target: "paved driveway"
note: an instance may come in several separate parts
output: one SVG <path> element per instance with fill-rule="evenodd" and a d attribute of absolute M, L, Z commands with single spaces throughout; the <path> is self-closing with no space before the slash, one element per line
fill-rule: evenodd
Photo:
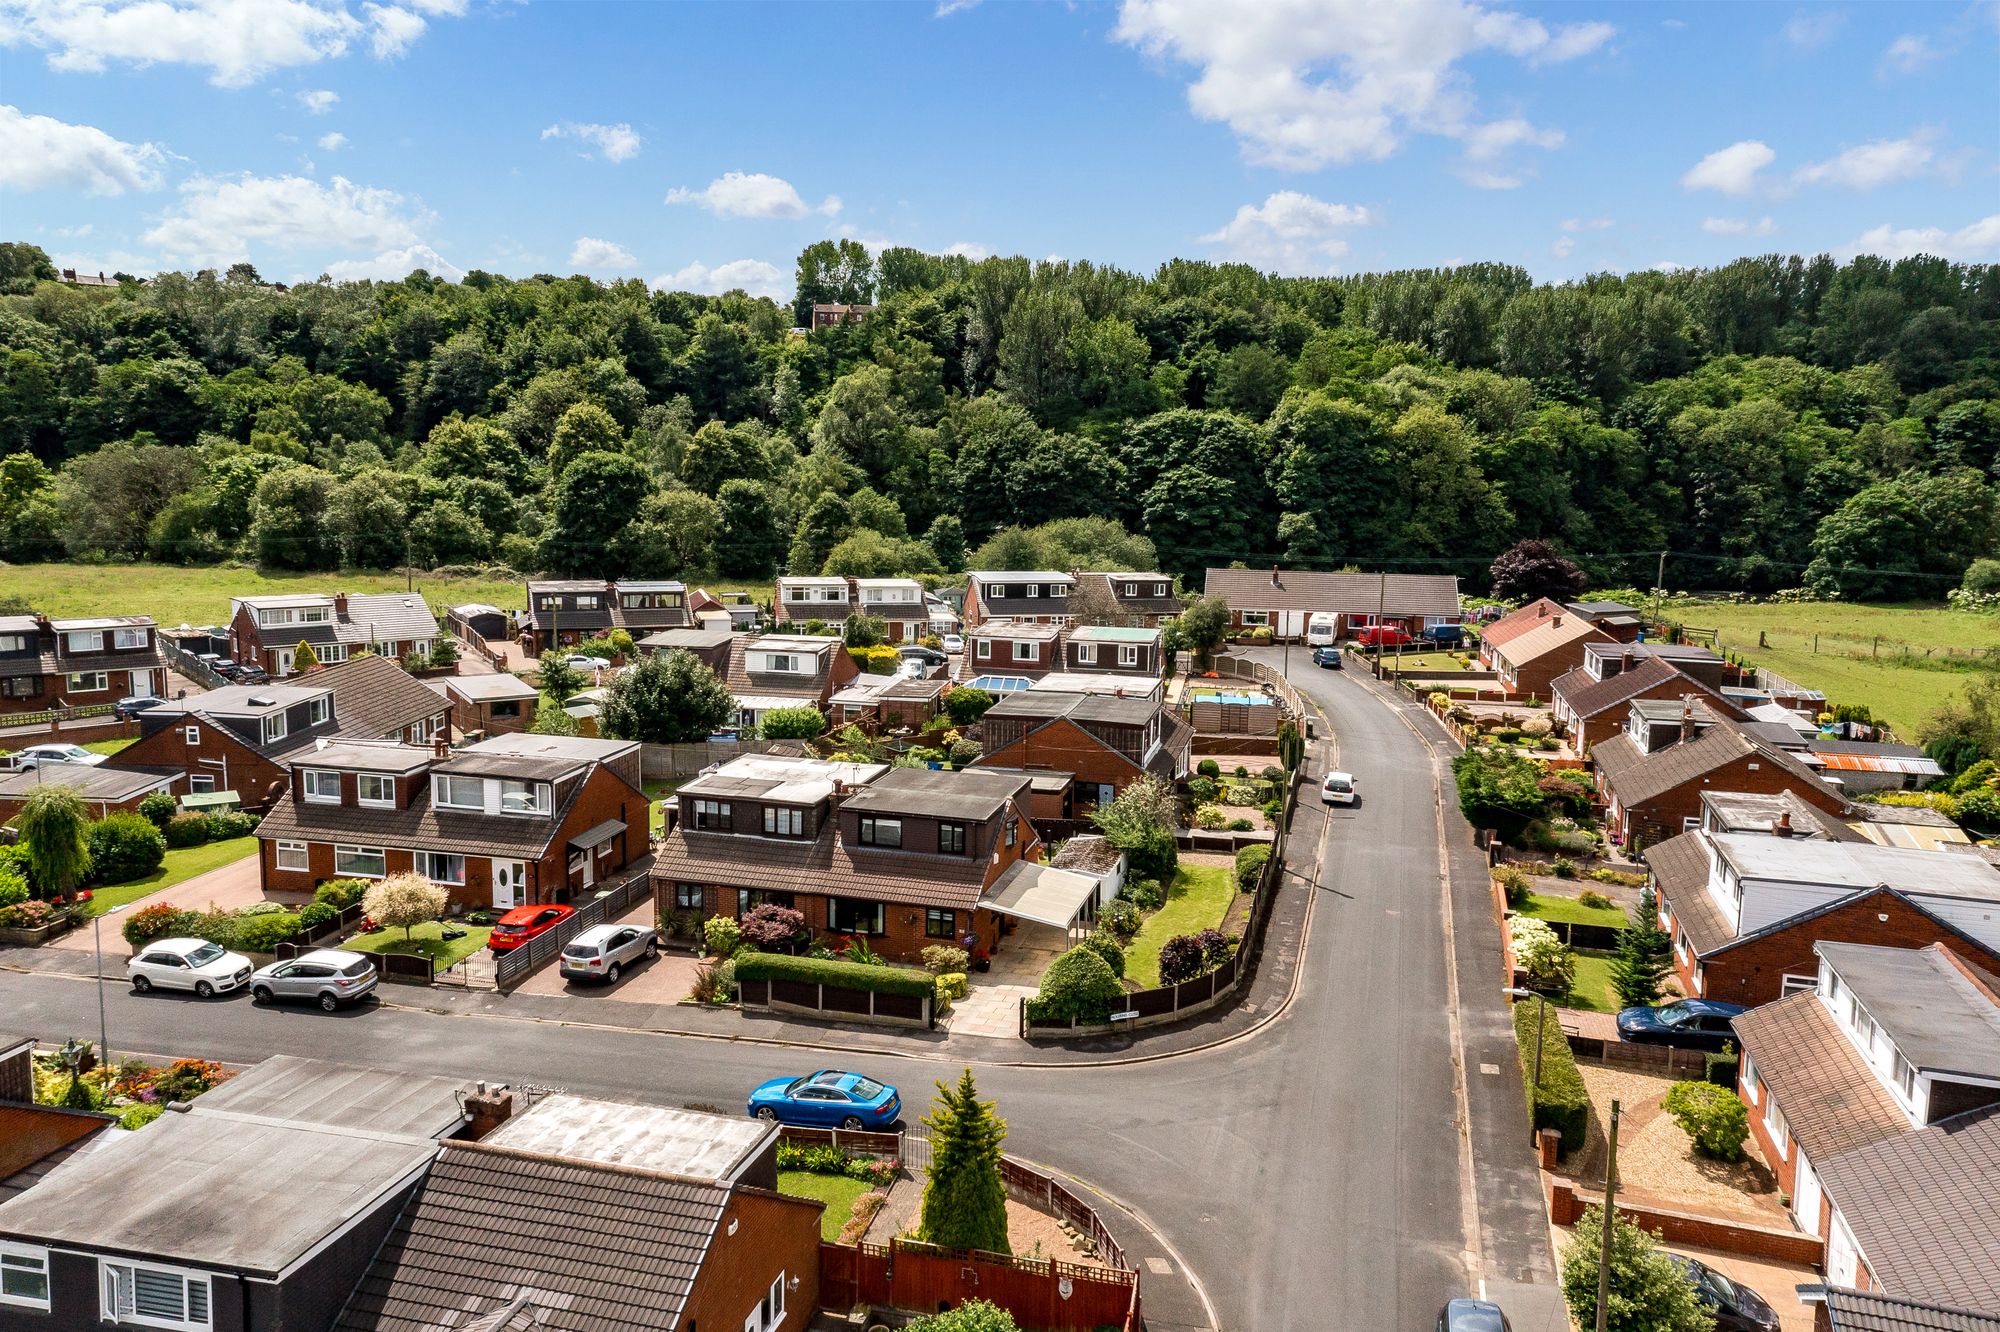
<path fill-rule="evenodd" d="M 945 1023 L 953 1033 L 1008 1038 L 1019 1036 L 1019 1003 L 1037 994 L 1042 973 L 1067 948 L 1067 937 L 1063 929 L 1025 921 L 1001 942 L 987 973 L 969 973 L 970 991 L 966 998 L 955 1003 Z"/>
<path fill-rule="evenodd" d="M 139 898 L 108 919 L 103 926 L 106 950 L 112 949 L 112 935 L 134 911 L 150 906 L 167 903 L 189 910 L 204 910 L 212 903 L 220 909 L 232 909 L 265 900 L 261 886 L 259 856 L 253 853 L 190 879 Z M 93 931 L 87 922 L 84 927 L 71 930 L 46 946 L 94 951 Z M 116 947 L 122 957 L 128 951 L 119 935 Z"/>
<path fill-rule="evenodd" d="M 513 993 L 561 997 L 590 998 L 648 1004 L 673 1004 L 686 997 L 692 987 L 700 961 L 684 953 L 662 953 L 657 959 L 624 968 L 617 984 L 608 985 L 596 982 L 574 983 L 563 978 L 556 962 L 543 967 L 515 989 Z M 651 925 L 654 913 L 654 901 L 649 895 L 618 919 L 619 924 Z"/>

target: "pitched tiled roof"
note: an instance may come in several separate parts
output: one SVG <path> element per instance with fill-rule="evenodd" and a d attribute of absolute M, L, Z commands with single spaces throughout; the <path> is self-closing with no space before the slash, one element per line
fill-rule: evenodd
<path fill-rule="evenodd" d="M 299 840 L 426 850 L 454 854 L 539 859 L 546 851 L 587 782 L 587 777 L 576 781 L 548 819 L 436 810 L 431 802 L 428 783 L 423 784 L 406 809 L 386 809 L 311 803 L 288 798 L 277 800 L 256 829 L 260 840 Z M 309 755 L 296 755 L 292 762 L 309 764 Z"/>
<path fill-rule="evenodd" d="M 1527 603 L 1481 629 L 1480 640 L 1485 645 L 1497 647 L 1550 622 L 1552 618 L 1567 614 L 1574 620 L 1588 622 L 1583 616 L 1565 610 L 1561 604 L 1545 597 Z"/>
<path fill-rule="evenodd" d="M 1886 1296 L 1878 1292 L 1862 1292 L 1835 1287 L 1827 1291 L 1825 1307 L 1834 1332 L 2000 1332 L 2000 1312 L 1984 1313 Z"/>
<path fill-rule="evenodd" d="M 1517 667 L 1573 645 L 1582 640 L 1605 640 L 1609 637 L 1593 624 L 1572 613 L 1546 620 L 1493 646 L 1497 655 Z"/>
<path fill-rule="evenodd" d="M 740 636 L 732 642 L 725 683 L 733 694 L 739 696 L 794 696 L 804 700 L 818 699 L 826 692 L 837 653 L 846 651 L 841 639 L 830 637 L 813 640 L 827 645 L 812 651 L 816 670 L 810 674 L 782 672 L 751 671 L 748 666 L 748 651 L 760 641 L 758 636 Z"/>
<path fill-rule="evenodd" d="M 1590 718 L 1622 705 L 1647 690 L 1680 678 L 1690 692 L 1708 693 L 1705 687 L 1688 677 L 1662 658 L 1648 658 L 1633 667 L 1601 680 L 1594 679 L 1581 667 L 1574 668 L 1555 680 L 1551 687 L 1553 694 L 1562 699 L 1566 707 L 1579 717 Z"/>
<path fill-rule="evenodd" d="M 1662 894 L 1671 904 L 1677 928 L 1686 932 L 1697 955 L 1705 954 L 1731 941 L 1736 935 L 1707 891 L 1709 864 L 1706 849 L 1698 833 L 1690 831 L 1658 843 L 1642 852 L 1659 885 Z"/>
<path fill-rule="evenodd" d="M 333 690 L 334 714 L 341 735 L 362 738 L 383 738 L 444 712 L 448 705 L 433 691 L 390 659 L 369 653 L 307 676 L 310 682 Z"/>
<path fill-rule="evenodd" d="M 1207 594 L 1223 596 L 1232 609 L 1262 609 L 1373 615 L 1381 605 L 1390 616 L 1429 615 L 1457 617 L 1460 609 L 1455 575 L 1400 574 L 1340 573 L 1279 569 L 1275 585 L 1271 570 L 1209 568 L 1203 585 Z"/>
<path fill-rule="evenodd" d="M 1120 606 L 1130 613 L 1144 615 L 1178 615 L 1185 607 L 1185 602 L 1172 595 L 1173 583 L 1171 576 L 1157 573 L 1146 574 L 1130 573 L 1081 574 L 1085 578 L 1102 580 Z M 1153 596 L 1150 589 L 1162 584 L 1167 588 L 1167 596 Z M 1138 589 L 1134 595 L 1126 596 L 1123 589 L 1128 582 Z"/>
<path fill-rule="evenodd" d="M 1793 1136 L 1822 1173 L 1836 1157 L 1912 1131 L 1909 1120 L 1839 1028 L 1815 992 L 1803 991 L 1751 1010 L 1733 1021 L 1742 1048 L 1752 1056 L 1757 1074 L 1783 1114 Z"/>
<path fill-rule="evenodd" d="M 1623 733 L 1596 744 L 1591 758 L 1620 802 L 1628 809 L 1698 779 L 1739 758 L 1753 757 L 1783 769 L 1807 789 L 1828 790 L 1813 772 L 1789 754 L 1756 741 L 1731 722 L 1720 717 L 1690 741 L 1673 743 L 1649 754 L 1643 752 Z"/>
<path fill-rule="evenodd" d="M 412 641 L 434 639 L 442 632 L 436 619 L 421 596 L 411 593 L 350 594 L 347 599 L 347 612 L 336 621 L 340 641 L 352 643 Z"/>
<path fill-rule="evenodd" d="M 1972 1309 L 2000 1310 L 2000 1184 L 2000 1107 L 1949 1118 L 1922 1130 L 1888 1138 L 1819 1165 L 1822 1183 L 1847 1223 L 1882 1288 L 1898 1295 Z"/>
<path fill-rule="evenodd" d="M 472 1326 L 547 1328 L 564 1332 L 605 1332 L 677 1326 L 732 1192 L 727 1186 L 635 1170 L 554 1159 L 471 1143 L 449 1143 L 399 1218 L 337 1320 L 337 1332 L 428 1332 Z"/>
<path fill-rule="evenodd" d="M 969 910 L 975 908 L 984 886 L 987 859 L 871 850 L 860 857 L 835 838 L 831 820 L 818 838 L 810 842 L 695 831 L 682 827 L 668 834 L 658 848 L 652 874 L 655 881 L 705 883 L 744 888 L 892 902 L 896 904 Z"/>

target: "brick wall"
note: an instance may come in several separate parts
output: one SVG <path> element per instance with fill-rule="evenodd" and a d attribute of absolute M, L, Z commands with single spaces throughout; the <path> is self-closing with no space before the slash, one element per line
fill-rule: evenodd
<path fill-rule="evenodd" d="M 820 1204 L 741 1187 L 732 1194 L 690 1291 L 681 1327 L 729 1332 L 741 1327 L 766 1296 L 775 1278 L 798 1279 L 797 1288 L 785 1291 L 785 1315 L 771 1332 L 804 1332 L 816 1315 L 819 1297 Z"/>
<path fill-rule="evenodd" d="M 1619 1204 L 1619 1216 L 1663 1237 L 1668 1244 L 1704 1247 L 1747 1257 L 1816 1266 L 1822 1261 L 1823 1247 L 1818 1238 L 1791 1231 L 1770 1229 L 1684 1213 Z M 1550 1183 L 1550 1213 L 1553 1224 L 1570 1226 L 1580 1219 L 1586 1207 L 1601 1205 L 1601 1196 L 1583 1196 L 1559 1179 Z"/>
<path fill-rule="evenodd" d="M 1599 634 L 1570 641 L 1521 664 L 1516 668 L 1509 696 L 1515 698 L 1535 697 L 1545 702 L 1551 698 L 1553 682 L 1567 672 L 1582 665 L 1585 643 L 1605 641 Z M 1503 645 L 1494 652 L 1503 655 L 1508 648 Z"/>
<path fill-rule="evenodd" d="M 955 912 L 952 937 L 932 937 L 926 934 L 927 916 L 925 908 L 884 900 L 883 909 L 884 935 L 866 936 L 870 948 L 888 961 L 919 962 L 924 948 L 938 944 L 958 946 L 968 931 L 977 937 L 976 947 L 991 953 L 1001 946 L 1002 917 L 985 909 Z M 791 905 L 804 915 L 806 925 L 817 934 L 844 933 L 831 927 L 831 907 L 836 899 L 822 894 L 794 893 Z M 739 897 L 735 887 L 705 884 L 699 914 L 702 919 L 717 915 L 738 917 Z M 669 915 L 688 908 L 678 907 L 674 883 L 655 880 L 656 914 Z"/>
<path fill-rule="evenodd" d="M 1738 758 L 1698 778 L 1640 804 L 1623 808 L 1623 830 L 1628 846 L 1635 835 L 1647 847 L 1682 833 L 1686 819 L 1698 819 L 1701 812 L 1700 798 L 1703 791 L 1740 792 L 1774 794 L 1789 790 L 1829 813 L 1840 813 L 1846 805 L 1844 799 L 1819 783 L 1794 774 L 1765 756 L 1753 755 Z"/>
<path fill-rule="evenodd" d="M 1119 792 L 1145 774 L 1125 756 L 1111 749 L 1064 717 L 1030 731 L 1022 740 L 982 755 L 975 766 L 1042 769 L 1075 774 L 1077 786 L 1076 808 L 1081 809 L 1096 804 L 1096 784 L 1109 784 Z"/>
<path fill-rule="evenodd" d="M 1779 999 L 1783 974 L 1816 976 L 1819 964 L 1812 947 L 1819 941 L 1913 948 L 1939 943 L 1978 967 L 2000 973 L 2000 955 L 1947 927 L 1893 893 L 1877 892 L 1847 905 L 1703 960 L 1703 997 L 1754 1006 Z"/>
<path fill-rule="evenodd" d="M 1795 1195 L 1799 1147 L 1787 1134 L 1787 1141 L 1781 1146 L 1765 1123 L 1770 1094 L 1760 1078 L 1753 1085 L 1739 1073 L 1736 1092 L 1746 1106 L 1751 1134 L 1764 1160 L 1772 1170 L 1781 1191 L 1788 1196 Z M 1752 1064 L 1756 1063 L 1753 1051 Z"/>
<path fill-rule="evenodd" d="M 236 790 L 244 809 L 262 809 L 272 787 L 286 785 L 287 770 L 254 750 L 233 734 L 202 717 L 188 715 L 135 741 L 114 758 L 118 768 L 162 767 L 185 773 L 206 774 L 216 778 L 216 790 Z M 200 744 L 188 746 L 184 733 L 189 725 L 199 729 Z M 177 796 L 191 790 L 186 776 L 176 779 L 172 789 Z M 218 763 L 201 763 L 202 759 L 226 761 L 226 769 Z"/>

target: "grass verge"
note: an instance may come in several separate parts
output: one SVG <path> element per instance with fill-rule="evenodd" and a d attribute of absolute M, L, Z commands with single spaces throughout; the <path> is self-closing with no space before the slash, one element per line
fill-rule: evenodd
<path fill-rule="evenodd" d="M 457 925 L 452 928 L 465 930 L 464 937 L 448 941 L 442 938 L 442 926 L 436 922 L 427 922 L 414 928 L 408 940 L 401 929 L 387 929 L 370 934 L 358 934 L 338 946 L 353 950 L 385 954 L 392 953 L 430 957 L 439 971 L 455 964 L 486 946 L 490 932 L 489 927 Z"/>
<path fill-rule="evenodd" d="M 1551 895 L 1531 894 L 1529 904 L 1519 913 L 1554 923 L 1597 925 L 1623 929 L 1630 923 L 1625 911 L 1617 907 L 1599 908 L 1585 906 L 1575 899 Z"/>
<path fill-rule="evenodd" d="M 1176 871 L 1165 905 L 1143 921 L 1139 931 L 1126 951 L 1126 976 L 1145 989 L 1159 986 L 1159 952 L 1170 938 L 1220 926 L 1236 894 L 1233 874 L 1228 867 L 1181 865 Z"/>
<path fill-rule="evenodd" d="M 93 753 L 113 756 L 133 743 L 136 737 L 92 741 L 85 743 L 82 747 Z"/>
<path fill-rule="evenodd" d="M 835 1242 L 852 1212 L 854 1201 L 871 1188 L 866 1182 L 841 1176 L 802 1171 L 779 1171 L 778 1176 L 778 1192 L 791 1196 L 817 1200 L 826 1204 L 821 1220 L 823 1241 Z"/>
<path fill-rule="evenodd" d="M 92 889 L 93 897 L 87 908 L 86 917 L 100 915 L 114 907 L 122 906 L 152 893 L 179 885 L 195 877 L 254 854 L 257 848 L 257 839 L 253 834 L 192 847 L 169 849 L 160 867 L 147 876 L 124 883 Z M 193 901 L 175 904 L 188 909 L 200 910 L 206 904 Z"/>

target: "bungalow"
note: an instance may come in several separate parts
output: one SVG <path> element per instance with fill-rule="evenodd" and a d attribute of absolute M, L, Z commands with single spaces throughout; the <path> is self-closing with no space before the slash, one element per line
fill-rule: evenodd
<path fill-rule="evenodd" d="M 948 942 L 990 954 L 998 946 L 1002 922 L 986 895 L 1016 862 L 1036 857 L 1042 848 L 1031 818 L 1029 777 L 1009 773 L 901 768 L 763 756 L 744 756 L 682 785 L 671 799 L 652 871 L 659 913 L 740 916 L 765 901 L 796 908 L 814 932 L 863 937 L 875 952 L 894 960 L 914 961 L 929 944 Z"/>
<path fill-rule="evenodd" d="M 1379 621 L 1418 636 L 1424 630 L 1462 622 L 1455 575 L 1340 573 L 1273 568 L 1269 570 L 1209 568 L 1204 583 L 1207 594 L 1223 596 L 1230 608 L 1232 627 L 1244 630 L 1267 627 L 1281 640 L 1302 639 L 1311 616 L 1322 613 L 1335 616 L 1336 639 L 1351 637 Z"/>
<path fill-rule="evenodd" d="M 1610 839 L 1633 850 L 1668 839 L 1699 824 L 1702 791 L 1778 792 L 1789 790 L 1827 812 L 1841 813 L 1848 803 L 1798 758 L 1750 734 L 1743 726 L 1691 696 L 1678 701 L 1636 699 L 1629 706 L 1625 729 L 1598 743 L 1591 749 L 1598 789 L 1607 807 L 1606 826 Z"/>
<path fill-rule="evenodd" d="M 959 667 L 967 678 L 995 674 L 1032 679 L 1064 668 L 1062 645 L 1067 632 L 1061 624 L 1021 620 L 986 621 L 965 634 L 966 647 Z"/>
<path fill-rule="evenodd" d="M 261 876 L 265 893 L 308 894 L 330 878 L 375 878 L 411 870 L 446 888 L 458 907 L 502 910 L 529 903 L 564 902 L 646 854 L 647 801 L 641 786 L 638 743 L 578 737 L 507 734 L 452 752 L 441 739 L 431 748 L 388 742 L 344 741 L 328 743 L 295 758 L 288 784 L 258 828 Z"/>
<path fill-rule="evenodd" d="M 292 594 L 233 598 L 229 631 L 230 654 L 239 664 L 263 668 L 274 679 L 293 674 L 297 645 L 307 643 L 320 665 L 335 665 L 364 650 L 399 661 L 415 653 L 427 658 L 443 630 L 419 594 L 340 594 Z"/>
<path fill-rule="evenodd" d="M 479 733 L 483 736 L 531 730 L 540 699 L 540 691 L 513 674 L 497 672 L 485 674 L 459 674 L 432 683 L 450 706 L 449 724 L 458 736 Z"/>
<path fill-rule="evenodd" d="M 814 707 L 826 714 L 834 694 L 862 673 L 840 639 L 824 636 L 771 634 L 738 637 L 732 642 L 726 681 L 738 707 L 737 726 L 744 732 L 754 734 L 765 712 L 783 708 Z"/>
<path fill-rule="evenodd" d="M 1510 698 L 1548 699 L 1554 680 L 1583 665 L 1586 644 L 1610 645 L 1616 642 L 1592 621 L 1550 600 L 1542 599 L 1526 605 L 1486 627 L 1478 644 L 1480 668 L 1497 673 L 1500 685 Z"/>
<path fill-rule="evenodd" d="M 1719 691 L 1723 661 L 1704 648 L 1686 650 L 1706 654 L 1706 658 L 1691 658 L 1676 652 L 1650 650 L 1653 645 L 1586 642 L 1582 665 L 1557 677 L 1548 687 L 1551 714 L 1578 743 L 1579 752 L 1587 757 L 1592 746 L 1624 729 L 1631 702 L 1642 699 L 1665 702 L 1693 694 L 1713 711 L 1736 719 L 1744 715 Z"/>
<path fill-rule="evenodd" d="M 67 786 L 84 801 L 92 817 L 100 819 L 113 812 L 135 812 L 139 803 L 154 792 L 171 794 L 178 774 L 166 769 L 134 770 L 69 763 L 53 763 L 23 772 L 16 771 L 0 772 L 0 825 L 9 822 L 20 813 L 30 795 L 43 786 Z"/>
<path fill-rule="evenodd" d="M 1802 757 L 1829 783 L 1850 794 L 1919 789 L 1945 775 L 1943 768 L 1920 748 L 1905 744 L 1850 740 L 1816 735 L 1805 743 L 1806 754 Z"/>
<path fill-rule="evenodd" d="M 969 573 L 962 618 L 968 631 L 989 623 L 1010 621 L 1061 626 L 1070 623 L 1067 602 L 1076 580 L 1073 575 L 1046 570 L 1038 571 L 976 571 Z"/>
<path fill-rule="evenodd" d="M 1078 573 L 1078 581 L 1101 581 L 1126 617 L 1129 625 L 1151 629 L 1177 617 L 1185 608 L 1185 602 L 1175 595 L 1171 576 L 1156 572 L 1110 572 L 1106 573 Z"/>
<path fill-rule="evenodd" d="M 1078 786 L 1078 803 L 1085 809 L 1105 804 L 1142 776 L 1155 775 L 1173 783 L 1186 775 L 1192 748 L 1193 728 L 1150 698 L 1075 694 L 1035 689 L 1009 694 L 987 711 L 980 721 L 986 749 L 975 766 L 1028 770 L 1052 770 L 1073 776 Z"/>
<path fill-rule="evenodd" d="M 167 668 L 154 619 L 143 615 L 52 620 L 40 615 L 0 615 L 0 715 L 115 702 L 128 696 L 163 697 L 167 689 Z"/>
<path fill-rule="evenodd" d="M 1972 1309 L 2000 1309 L 2000 1132 L 2000 979 L 1938 946 L 1912 949 L 1825 942 L 1820 947 L 1815 986 L 1740 1016 L 1734 1024 L 1742 1048 L 1737 1087 L 1750 1112 L 1750 1127 L 1801 1229 L 1824 1238 L 1829 1285 Z"/>
<path fill-rule="evenodd" d="M 777 579 L 774 600 L 774 619 L 779 626 L 798 626 L 816 622 L 837 627 L 857 609 L 852 587 L 846 577 L 829 576 L 781 576 Z"/>
<path fill-rule="evenodd" d="M 1701 827 L 1647 849 L 1662 929 L 1673 939 L 1675 966 L 1685 994 L 1754 1006 L 1814 985 L 1817 944 L 1839 942 L 1911 948 L 1942 945 L 1978 966 L 2000 969 L 2000 871 L 1976 857 L 1876 846 L 1806 802 L 1797 801 L 1798 815 L 1784 807 L 1771 831 L 1723 832 Z"/>
<path fill-rule="evenodd" d="M 1070 629 L 1062 645 L 1063 667 L 1065 671 L 1159 677 L 1162 673 L 1162 630 L 1155 628 L 1084 625 Z"/>
<path fill-rule="evenodd" d="M 527 611 L 522 620 L 527 649 L 536 655 L 555 647 L 569 646 L 622 629 L 638 638 L 657 630 L 684 627 L 692 623 L 685 584 L 675 581 L 530 580 L 526 585 Z"/>

